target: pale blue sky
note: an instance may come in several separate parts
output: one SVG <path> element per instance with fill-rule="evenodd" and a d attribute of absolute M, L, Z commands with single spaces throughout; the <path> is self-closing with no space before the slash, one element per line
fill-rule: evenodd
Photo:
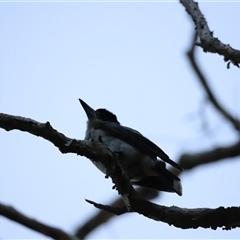
<path fill-rule="evenodd" d="M 115 113 L 122 124 L 136 129 L 160 146 L 172 159 L 176 159 L 182 152 L 209 149 L 222 144 L 232 144 L 238 137 L 209 103 L 204 102 L 204 93 L 188 64 L 185 53 L 192 39 L 193 25 L 183 7 L 178 3 L 164 3 L 0 3 L 0 112 L 32 118 L 41 122 L 49 121 L 53 127 L 72 138 L 83 139 L 87 120 L 85 114 L 78 101 L 80 97 L 94 108 L 106 108 Z M 112 190 L 111 180 L 106 180 L 103 174 L 96 169 L 88 159 L 71 154 L 62 154 L 49 142 L 26 133 L 16 131 L 8 132 L 0 130 L 1 145 L 0 178 L 0 202 L 13 206 L 29 216 L 72 233 L 77 226 L 97 211 L 94 207 L 85 202 L 85 198 L 101 203 L 108 203 L 117 197 L 117 192 Z M 240 193 L 239 184 L 240 158 L 200 167 L 182 174 L 183 196 L 179 197 L 175 194 L 165 194 L 154 202 L 169 206 L 174 205 L 186 208 L 230 206 L 239 206 Z M 95 230 L 88 238 L 235 238 L 239 238 L 240 230 L 225 231 L 204 229 L 184 230 L 171 227 L 164 223 L 153 221 L 137 214 L 128 214 L 120 217 Z M 240 88 L 239 69 L 232 67 L 228 70 L 222 57 L 199 50 L 198 57 L 212 88 L 221 101 L 235 116 L 239 118 Z M 239 39 L 240 3 L 203 3 L 199 5 L 209 24 L 210 28 L 219 39 L 235 48 L 240 48 Z M 0 216 L 0 238 L 43 238 L 46 237 L 12 222 Z"/>

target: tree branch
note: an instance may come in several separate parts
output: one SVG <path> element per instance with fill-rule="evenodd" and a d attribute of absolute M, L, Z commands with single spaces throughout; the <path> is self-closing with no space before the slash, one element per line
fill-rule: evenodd
<path fill-rule="evenodd" d="M 86 235 L 87 235 L 92 231 L 102 224 L 105 223 L 111 219 L 111 218 L 117 216 L 109 211 L 98 211 L 95 215 L 89 218 L 83 225 L 79 226 L 76 230 L 75 235 L 81 239 L 84 239 Z M 150 200 L 155 198 L 161 194 L 161 192 L 155 190 L 139 187 L 136 190 L 140 196 L 144 197 L 144 199 Z M 118 197 L 110 204 L 112 208 L 113 207 L 118 207 L 123 205 L 124 204 L 122 198 Z"/>
<path fill-rule="evenodd" d="M 189 61 L 199 80 L 208 97 L 208 98 L 213 105 L 220 113 L 222 115 L 228 120 L 235 129 L 239 131 L 240 129 L 240 121 L 239 121 L 235 118 L 220 104 L 207 82 L 205 77 L 199 67 L 197 63 L 196 64 L 195 49 L 196 49 L 194 43 L 196 38 L 196 34 L 194 34 L 194 38 L 193 39 L 192 44 L 187 52 L 187 54 Z"/>
<path fill-rule="evenodd" d="M 72 236 L 71 236 L 60 229 L 49 226 L 38 221 L 34 219 L 28 217 L 24 215 L 15 209 L 13 207 L 4 205 L 0 203 L 0 215 L 1 215 L 18 223 L 24 226 L 43 234 L 54 239 L 59 239 L 72 240 L 77 238 Z"/>
<path fill-rule="evenodd" d="M 239 227 L 238 215 L 239 209 L 234 207 L 225 209 L 223 208 L 203 210 L 179 209 L 181 208 L 173 207 L 169 208 L 149 202 L 140 197 L 140 196 L 132 186 L 128 178 L 122 170 L 117 161 L 113 153 L 104 146 L 104 145 L 97 142 L 85 141 L 78 141 L 67 137 L 53 128 L 48 122 L 44 124 L 31 119 L 13 116 L 5 114 L 0 114 L 0 127 L 6 130 L 10 130 L 17 129 L 28 132 L 37 136 L 41 136 L 54 144 L 61 152 L 65 153 L 70 152 L 85 156 L 96 161 L 100 161 L 108 170 L 109 175 L 115 184 L 118 191 L 125 203 L 125 207 L 118 207 L 119 214 L 127 211 L 136 212 L 150 218 L 168 223 L 168 224 L 183 228 L 210 227 L 214 228 L 219 227 L 223 227 L 227 229 L 234 227 Z M 183 166 L 189 169 L 198 165 L 212 161 L 215 161 L 220 158 L 239 155 L 239 142 L 236 145 L 224 148 L 220 148 L 207 152 L 198 154 L 198 159 L 193 165 L 189 166 L 182 160 Z M 107 210 L 113 213 L 116 208 L 103 205 L 95 204 L 96 207 Z M 205 216 L 213 221 L 205 225 L 204 226 Z M 189 165 L 189 155 L 183 155 L 183 159 L 186 159 Z M 236 213 L 233 217 L 232 213 L 233 208 Z M 194 158 L 195 154 L 190 157 Z M 177 220 L 181 217 L 181 221 Z"/>
<path fill-rule="evenodd" d="M 216 230 L 219 226 L 224 230 L 229 230 L 233 228 L 240 227 L 240 207 L 227 207 L 229 208 L 220 207 L 216 209 L 203 208 L 191 209 L 181 208 L 174 206 L 168 207 L 155 204 L 139 198 L 130 199 L 132 208 L 132 212 L 137 212 L 142 215 L 146 216 L 155 220 L 167 223 L 176 227 L 183 229 L 188 229 L 193 228 L 195 229 L 200 227 L 205 228 L 210 228 Z M 98 208 L 109 212 L 113 214 L 120 215 L 128 212 L 125 206 L 119 207 L 113 207 L 96 203 L 92 201 L 86 200 L 91 204 Z"/>
<path fill-rule="evenodd" d="M 79 155 L 84 156 L 95 161 L 106 160 L 113 157 L 113 153 L 107 148 L 102 144 L 98 142 L 94 142 L 82 140 L 77 140 L 66 137 L 65 135 L 59 132 L 52 127 L 49 122 L 43 123 L 38 122 L 32 119 L 0 113 L 0 127 L 7 131 L 14 130 L 20 130 L 43 138 L 47 140 L 53 144 L 63 153 L 75 153 Z"/>
<path fill-rule="evenodd" d="M 191 0 L 180 0 L 180 2 L 185 8 L 187 12 L 191 17 L 196 27 L 197 32 L 201 42 L 199 43 L 195 43 L 195 45 L 202 47 L 203 51 L 206 52 L 217 53 L 220 55 L 224 56 L 224 61 L 229 61 L 234 65 L 238 67 L 239 67 L 240 59 L 240 51 L 232 48 L 229 44 L 225 44 L 221 42 L 218 38 L 213 37 L 213 32 L 211 32 L 205 19 L 199 8 L 197 3 Z M 229 63 L 228 66 L 229 68 Z"/>
<path fill-rule="evenodd" d="M 180 158 L 179 163 L 184 169 L 185 170 L 189 170 L 195 167 L 203 164 L 215 162 L 223 159 L 235 157 L 240 156 L 240 140 L 232 145 L 225 147 L 217 147 L 211 150 L 197 153 L 189 154 L 183 154 Z"/>

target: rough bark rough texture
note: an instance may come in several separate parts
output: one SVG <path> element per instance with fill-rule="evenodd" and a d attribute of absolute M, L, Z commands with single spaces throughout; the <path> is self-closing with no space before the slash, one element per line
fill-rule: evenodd
<path fill-rule="evenodd" d="M 201 227 L 204 228 L 210 228 L 216 230 L 219 226 L 224 230 L 229 230 L 233 228 L 240 227 L 240 207 L 227 207 L 229 208 L 220 207 L 216 209 L 203 208 L 191 209 L 180 208 L 175 206 L 169 207 L 158 205 L 139 198 L 132 198 L 130 200 L 132 208 L 132 212 L 136 212 L 150 218 L 154 220 L 161 221 L 173 226 L 184 229 L 197 228 Z M 125 206 L 119 207 L 113 207 L 96 203 L 92 201 L 86 200 L 91 204 L 98 208 L 109 212 L 113 214 L 120 215 L 128 212 Z"/>
<path fill-rule="evenodd" d="M 240 51 L 232 48 L 229 44 L 225 44 L 221 42 L 218 38 L 214 37 L 213 38 L 213 33 L 209 28 L 206 20 L 204 16 L 201 12 L 199 8 L 197 3 L 191 0 L 180 0 L 180 2 L 185 8 L 187 12 L 191 17 L 196 27 L 196 30 L 200 39 L 200 43 L 194 43 L 198 46 L 202 47 L 203 51 L 206 52 L 217 53 L 220 55 L 224 56 L 224 61 L 228 62 L 228 69 L 230 65 L 229 63 L 231 63 L 236 66 L 239 67 L 240 59 Z"/>

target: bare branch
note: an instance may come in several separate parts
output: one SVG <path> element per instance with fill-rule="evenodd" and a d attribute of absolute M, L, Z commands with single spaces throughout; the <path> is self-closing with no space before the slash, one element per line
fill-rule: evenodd
<path fill-rule="evenodd" d="M 182 228 L 213 227 L 211 228 L 222 227 L 228 229 L 235 227 L 239 227 L 238 215 L 239 209 L 234 207 L 226 209 L 223 208 L 202 210 L 181 209 L 176 207 L 167 208 L 147 201 L 140 197 L 140 196 L 132 186 L 128 178 L 119 165 L 113 153 L 112 153 L 103 145 L 97 142 L 79 141 L 68 138 L 64 135 L 53 128 L 49 123 L 43 124 L 30 119 L 3 114 L 0 114 L 0 127 L 9 130 L 17 129 L 28 132 L 37 136 L 40 136 L 50 141 L 64 153 L 70 152 L 79 154 L 101 162 L 108 170 L 109 175 L 112 179 L 119 193 L 125 201 L 125 207 L 118 207 L 119 215 L 126 211 L 137 212 L 145 216 L 156 220 L 165 222 L 171 225 Z M 208 157 L 208 161 L 203 161 L 203 163 L 211 161 L 216 161 L 217 158 L 222 158 L 222 154 L 218 155 L 219 151 L 225 151 L 225 157 L 239 155 L 239 146 L 237 145 L 226 149 L 217 149 L 215 154 L 204 153 L 206 154 L 201 157 Z M 116 208 L 94 203 L 96 207 L 104 209 L 113 212 L 117 209 Z M 236 214 L 232 215 L 232 210 L 233 208 Z M 212 220 L 206 222 L 206 218 Z M 181 218 L 181 222 L 177 220 Z"/>
<path fill-rule="evenodd" d="M 105 211 L 98 211 L 95 215 L 89 218 L 89 220 L 85 221 L 85 223 L 77 228 L 75 235 L 81 239 L 82 239 L 92 231 L 102 224 L 110 220 L 111 218 L 116 216 L 115 214 Z M 144 188 L 138 187 L 136 190 L 139 194 L 140 195 L 144 197 L 145 199 L 150 200 L 155 198 L 161 194 L 161 192 L 155 190 Z M 116 207 L 116 208 L 123 205 L 124 204 L 122 198 L 119 197 L 109 205 L 111 205 L 111 207 Z"/>
<path fill-rule="evenodd" d="M 232 64 L 238 67 L 239 67 L 240 59 L 240 51 L 232 48 L 229 44 L 225 44 L 221 42 L 218 38 L 213 37 L 213 32 L 211 32 L 205 19 L 199 8 L 197 3 L 191 0 L 180 0 L 180 2 L 185 8 L 187 12 L 191 17 L 192 19 L 195 24 L 198 35 L 200 39 L 201 43 L 196 43 L 196 45 L 202 47 L 203 51 L 208 52 L 214 53 L 218 53 L 220 55 L 224 56 L 224 61 L 228 61 L 232 62 Z"/>
<path fill-rule="evenodd" d="M 121 206 L 114 207 L 107 205 L 100 204 L 90 200 L 86 199 L 87 202 L 94 205 L 97 208 L 108 212 L 113 214 L 118 215 L 125 214 L 123 213 L 129 212 L 126 207 L 125 205 L 121 205 Z"/>
<path fill-rule="evenodd" d="M 0 127 L 8 131 L 13 130 L 19 130 L 30 133 L 36 136 L 39 136 L 49 141 L 55 145 L 63 153 L 75 153 L 79 155 L 84 156 L 90 159 L 97 161 L 100 159 L 108 159 L 112 157 L 113 153 L 109 150 L 103 145 L 97 142 L 83 141 L 72 139 L 67 137 L 63 134 L 59 132 L 52 127 L 49 122 L 43 123 L 38 122 L 32 119 L 0 113 Z"/>
<path fill-rule="evenodd" d="M 45 235 L 54 239 L 61 239 L 72 240 L 77 238 L 72 236 L 71 236 L 60 229 L 49 226 L 38 221 L 34 219 L 28 217 L 24 215 L 15 209 L 13 207 L 4 205 L 0 203 L 0 215 L 1 215 L 18 223 L 29 228 Z"/>
<path fill-rule="evenodd" d="M 219 102 L 208 84 L 204 75 L 196 62 L 195 53 L 194 39 L 196 39 L 196 33 L 193 39 L 193 43 L 189 50 L 187 51 L 187 55 L 190 63 L 198 78 L 200 82 L 207 94 L 208 98 L 215 108 L 232 124 L 235 129 L 239 131 L 240 129 L 240 121 L 233 117 Z"/>
<path fill-rule="evenodd" d="M 182 229 L 199 228 L 199 227 L 206 228 L 216 229 L 220 227 L 224 230 L 229 230 L 233 228 L 240 227 L 240 207 L 230 207 L 228 208 L 220 207 L 216 209 L 203 208 L 193 209 L 180 208 L 175 206 L 169 207 L 158 205 L 139 198 L 131 199 L 132 212 L 137 212 L 154 220 L 161 221 Z M 96 203 L 88 200 L 88 202 L 92 204 L 96 207 L 103 210 L 111 212 L 113 214 L 120 215 L 128 212 L 125 206 L 119 207 L 113 207 Z"/>
<path fill-rule="evenodd" d="M 180 158 L 179 163 L 184 169 L 185 170 L 189 170 L 195 167 L 203 164 L 210 163 L 224 159 L 229 158 L 240 156 L 240 141 L 239 141 L 234 144 L 226 147 L 218 147 L 209 151 L 191 154 L 183 154 Z"/>

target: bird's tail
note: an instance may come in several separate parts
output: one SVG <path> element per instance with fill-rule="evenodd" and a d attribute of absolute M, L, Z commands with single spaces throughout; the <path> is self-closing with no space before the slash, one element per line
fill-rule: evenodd
<path fill-rule="evenodd" d="M 150 188 L 161 191 L 171 192 L 175 192 L 179 195 L 182 196 L 182 189 L 181 180 L 176 176 L 169 171 L 164 167 L 163 169 L 161 166 L 161 170 L 157 176 L 147 176 L 137 179 L 132 179 L 132 182 L 137 185 L 144 187 Z"/>

